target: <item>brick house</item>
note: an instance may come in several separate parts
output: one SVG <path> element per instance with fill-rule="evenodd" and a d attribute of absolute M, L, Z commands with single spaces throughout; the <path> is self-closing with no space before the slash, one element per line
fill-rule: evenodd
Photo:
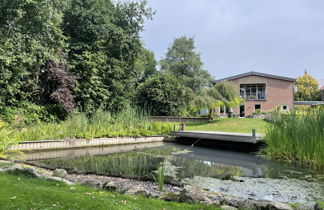
<path fill-rule="evenodd" d="M 218 80 L 215 81 L 215 84 L 222 81 L 228 81 L 233 83 L 237 92 L 244 100 L 244 104 L 239 107 L 233 108 L 233 114 L 240 117 L 250 116 L 258 110 L 262 112 L 268 112 L 273 110 L 279 107 L 280 109 L 285 110 L 289 110 L 293 108 L 294 102 L 294 85 L 296 80 L 293 78 L 284 77 L 280 76 L 256 72 L 250 72 L 233 76 Z M 221 110 L 216 110 L 216 114 L 220 114 Z"/>

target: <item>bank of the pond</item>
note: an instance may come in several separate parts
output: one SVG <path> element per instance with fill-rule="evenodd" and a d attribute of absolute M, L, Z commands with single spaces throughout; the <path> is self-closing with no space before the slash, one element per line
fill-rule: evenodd
<path fill-rule="evenodd" d="M 162 122 L 155 122 L 148 120 L 150 119 L 141 112 L 131 109 L 127 109 L 114 115 L 109 112 L 98 110 L 90 118 L 83 113 L 74 114 L 64 121 L 56 123 L 44 123 L 40 122 L 33 125 L 22 127 L 14 125 L 0 123 L 0 156 L 4 157 L 5 151 L 14 144 L 25 141 L 38 141 L 51 140 L 74 139 L 82 139 L 83 144 L 88 144 L 88 139 L 103 138 L 110 138 L 125 137 L 130 138 L 147 137 L 159 135 L 168 135 L 171 131 L 174 123 Z"/>
<path fill-rule="evenodd" d="M 42 150 L 55 149 L 74 148 L 91 147 L 98 146 L 117 145 L 138 144 L 142 143 L 161 142 L 164 140 L 164 136 L 153 136 L 149 137 L 142 137 L 134 138 L 130 137 L 126 138 L 127 137 L 115 138 L 105 138 L 83 139 L 76 139 L 54 140 L 32 141 L 21 142 L 13 145 L 8 148 L 9 151 L 16 150 Z"/>
<path fill-rule="evenodd" d="M 62 170 L 51 171 L 40 168 L 18 164 L 11 165 L 3 166 L 0 171 L 19 176 L 14 176 L 0 173 L 0 182 L 1 186 L 0 193 L 6 196 L 1 196 L 0 201 L 0 206 L 7 208 L 16 208 L 27 207 L 35 209 L 50 207 L 54 207 L 64 209 L 68 208 L 97 209 L 127 209 L 125 208 L 150 209 L 219 209 L 220 206 L 225 209 L 271 209 L 292 210 L 291 206 L 287 204 L 267 201 L 260 201 L 249 199 L 240 198 L 223 194 L 209 192 L 193 186 L 185 185 L 181 188 L 170 185 L 165 185 L 161 193 L 155 183 L 129 179 L 125 179 L 105 176 L 79 174 L 67 174 Z M 160 200 L 195 203 L 201 203 L 194 205 L 175 203 L 166 203 Z M 31 177 L 37 177 L 42 179 L 31 179 L 19 174 L 24 174 Z M 45 179 L 59 182 L 50 182 L 43 180 Z M 142 195 L 139 197 L 134 197 L 129 195 Z M 152 197 L 150 199 L 143 197 Z M 83 186 L 93 187 L 88 188 Z M 153 199 L 158 198 L 161 200 Z"/>
<path fill-rule="evenodd" d="M 76 185 L 74 186 L 70 186 L 60 183 L 27 177 L 27 176 L 2 174 L 0 172 L 0 195 L 0 208 L 3 209 L 216 209 L 220 209 L 214 206 L 207 206 L 199 204 L 192 204 L 169 202 L 157 199 L 147 198 L 140 196 L 133 196 L 120 194 L 116 192 L 110 192 L 103 190 Z"/>

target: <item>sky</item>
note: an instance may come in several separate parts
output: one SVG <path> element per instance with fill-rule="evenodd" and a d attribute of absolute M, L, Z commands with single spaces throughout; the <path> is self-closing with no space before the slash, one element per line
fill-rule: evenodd
<path fill-rule="evenodd" d="M 156 13 L 152 20 L 146 22 L 142 34 L 142 38 L 146 47 L 155 53 L 156 59 L 160 60 L 164 55 L 174 39 L 183 35 L 194 37 L 197 51 L 201 53 L 201 58 L 204 63 L 204 67 L 217 79 L 250 71 L 254 71 L 296 78 L 304 73 L 305 69 L 318 80 L 324 80 L 324 0 L 318 0 L 148 0 L 148 4 Z"/>

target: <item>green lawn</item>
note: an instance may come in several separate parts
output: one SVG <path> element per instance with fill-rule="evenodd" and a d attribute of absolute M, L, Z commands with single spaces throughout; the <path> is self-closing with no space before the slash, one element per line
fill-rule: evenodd
<path fill-rule="evenodd" d="M 0 209 L 89 209 L 93 210 L 100 209 L 170 209 L 218 209 L 212 206 L 207 207 L 202 205 L 193 205 L 180 203 L 168 202 L 156 199 L 152 199 L 125 195 L 79 186 L 68 186 L 60 183 L 25 177 L 5 174 L 0 173 Z"/>
<path fill-rule="evenodd" d="M 256 132 L 260 134 L 264 134 L 265 132 L 265 128 L 267 123 L 263 120 L 262 119 L 242 118 L 224 118 L 220 119 L 217 119 L 212 122 L 191 122 L 186 123 L 186 130 L 191 131 L 195 130 L 206 131 L 215 131 L 232 132 L 247 133 L 251 133 L 252 129 L 256 129 Z"/>

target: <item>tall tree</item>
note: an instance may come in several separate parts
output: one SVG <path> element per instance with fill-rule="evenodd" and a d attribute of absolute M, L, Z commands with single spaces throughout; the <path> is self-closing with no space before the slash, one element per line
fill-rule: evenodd
<path fill-rule="evenodd" d="M 172 45 L 169 47 L 165 57 L 160 61 L 161 69 L 162 71 L 167 72 L 172 74 L 181 80 L 186 86 L 191 88 L 197 94 L 201 88 L 210 86 L 212 82 L 212 78 L 210 74 L 203 68 L 203 64 L 201 60 L 200 55 L 196 50 L 194 43 L 194 38 L 190 37 L 183 36 L 174 40 Z"/>
<path fill-rule="evenodd" d="M 148 78 L 157 74 L 158 74 L 157 67 L 157 62 L 156 60 L 153 52 L 147 49 L 143 48 L 142 48 L 137 59 L 135 63 L 135 68 L 138 75 L 133 79 L 138 80 L 133 82 L 141 83 L 145 81 Z"/>
<path fill-rule="evenodd" d="M 115 3 L 109 0 L 72 0 L 71 7 L 66 13 L 63 26 L 65 34 L 69 37 L 68 41 L 70 46 L 69 57 L 72 72 L 78 77 L 76 88 L 77 96 L 77 102 L 81 109 L 88 112 L 93 112 L 97 107 L 101 106 L 107 109 L 116 109 L 121 108 L 129 101 L 129 97 L 134 93 L 134 78 L 138 76 L 135 65 L 142 47 L 139 34 L 142 31 L 145 18 L 151 18 L 153 14 L 150 8 L 146 8 L 146 1 L 122 3 Z"/>
<path fill-rule="evenodd" d="M 40 104 L 42 100 L 43 96 L 41 89 L 40 79 L 42 71 L 46 70 L 46 63 L 51 62 L 55 62 L 64 58 L 64 54 L 57 52 L 66 50 L 65 37 L 60 27 L 62 22 L 63 15 L 68 6 L 67 1 L 60 0 L 54 1 L 49 0 L 39 1 L 35 0 L 31 1 L 24 0 L 20 1 L 2 0 L 0 6 L 0 108 L 8 106 L 20 106 L 26 102 Z"/>
<path fill-rule="evenodd" d="M 295 100 L 300 101 L 305 101 L 320 100 L 320 95 L 319 84 L 317 80 L 313 77 L 307 73 L 306 69 L 305 72 L 303 76 L 297 78 L 296 82 L 296 86 L 297 90 L 295 94 Z"/>

